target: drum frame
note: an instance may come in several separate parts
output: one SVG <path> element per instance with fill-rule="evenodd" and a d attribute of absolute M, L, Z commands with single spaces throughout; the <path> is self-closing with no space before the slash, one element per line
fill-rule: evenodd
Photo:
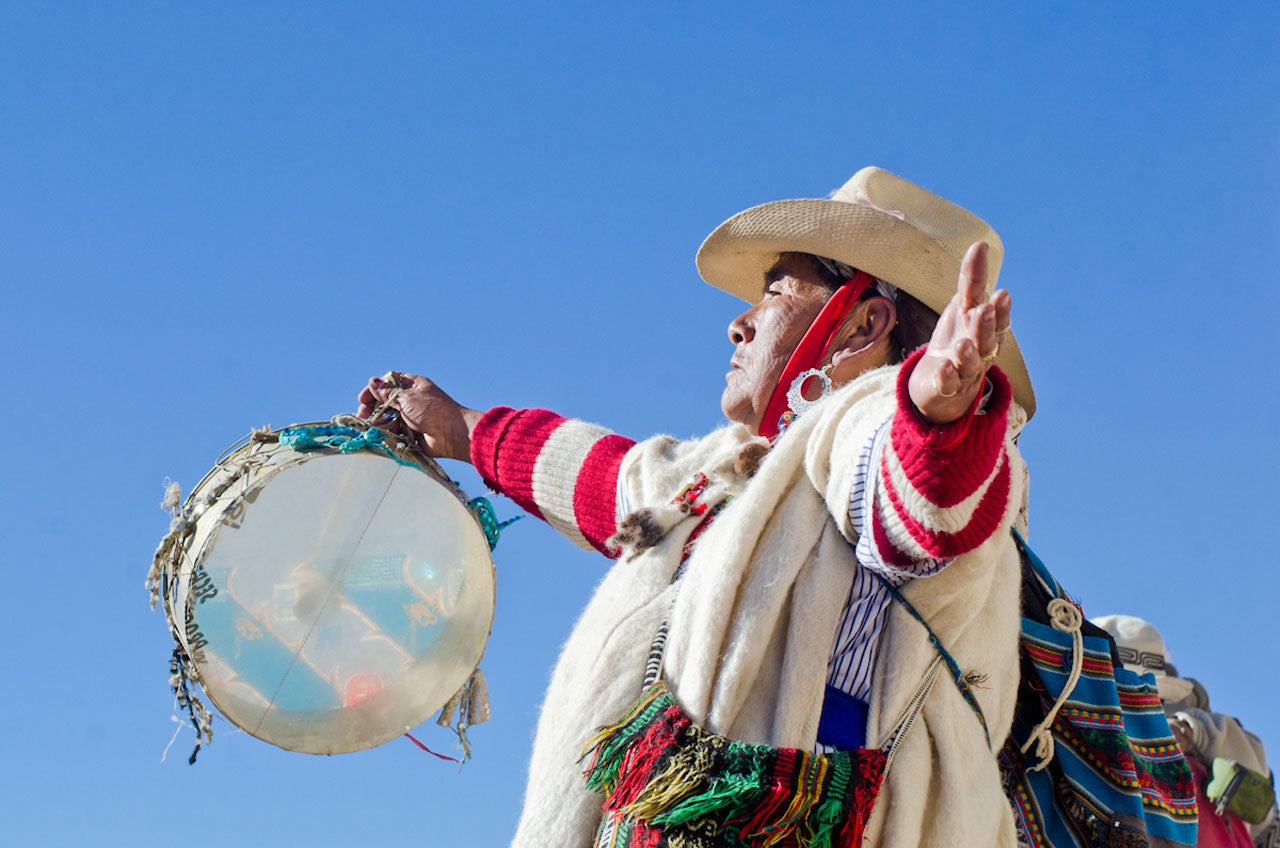
<path fill-rule="evenodd" d="M 495 520 L 491 506 L 485 498 L 471 499 L 437 462 L 394 434 L 370 426 L 367 420 L 343 414 L 327 422 L 310 422 L 274 430 L 269 427 L 254 430 L 222 452 L 212 468 L 191 491 L 179 510 L 175 508 L 170 530 L 157 549 L 147 581 L 152 608 L 161 603 L 174 644 L 170 665 L 170 683 L 180 708 L 186 712 L 197 734 L 197 743 L 188 761 L 194 763 L 201 745 L 212 741 L 212 714 L 195 690 L 196 684 L 216 706 L 217 701 L 202 680 L 197 660 L 204 646 L 192 612 L 197 602 L 218 592 L 202 565 L 220 529 L 242 516 L 246 497 L 251 500 L 266 482 L 250 487 L 248 479 L 268 465 L 275 465 L 268 478 L 315 458 L 315 454 L 336 454 L 370 450 L 425 473 L 456 497 L 478 526 L 492 551 L 502 525 Z M 488 719 L 487 691 L 479 668 L 486 644 L 462 687 L 444 705 L 438 724 L 454 726 L 466 756 L 470 753 L 465 727 Z M 491 633 L 494 610 L 491 606 L 485 626 L 485 642 Z M 496 606 L 496 570 L 490 556 L 489 565 Z M 213 509 L 219 512 L 218 520 L 200 521 Z M 301 444 L 287 444 L 292 436 L 302 434 Z M 328 440 L 316 441 L 310 433 L 319 433 Z"/>

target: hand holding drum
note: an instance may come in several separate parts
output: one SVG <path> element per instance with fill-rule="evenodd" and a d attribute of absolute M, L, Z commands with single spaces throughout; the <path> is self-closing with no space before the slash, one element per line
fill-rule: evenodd
<path fill-rule="evenodd" d="M 428 456 L 470 462 L 470 434 L 483 413 L 462 406 L 430 379 L 422 376 L 391 372 L 382 378 L 374 377 L 360 393 L 358 415 L 367 419 L 383 404 L 398 413 L 392 422 L 377 424 L 409 440 Z"/>

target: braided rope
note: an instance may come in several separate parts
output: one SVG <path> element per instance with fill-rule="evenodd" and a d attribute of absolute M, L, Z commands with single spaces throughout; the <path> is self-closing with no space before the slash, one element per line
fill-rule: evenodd
<path fill-rule="evenodd" d="M 1061 708 L 1066 702 L 1081 676 L 1084 650 L 1082 629 L 1083 616 L 1079 607 L 1061 598 L 1055 598 L 1049 602 L 1047 609 L 1052 627 L 1060 631 L 1070 633 L 1072 637 L 1072 667 L 1062 691 L 1045 717 L 1032 731 L 1030 736 L 1021 748 L 1023 754 L 1035 743 L 1035 755 L 1040 761 L 1028 771 L 1038 771 L 1048 766 L 1054 756 L 1055 748 L 1050 729 Z"/>

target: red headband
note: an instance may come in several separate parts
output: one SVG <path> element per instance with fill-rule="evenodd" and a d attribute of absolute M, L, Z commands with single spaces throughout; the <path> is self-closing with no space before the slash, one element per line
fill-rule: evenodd
<path fill-rule="evenodd" d="M 874 282 L 874 276 L 859 270 L 827 301 L 798 344 L 784 368 L 770 398 L 759 426 L 759 434 L 772 440 L 778 435 L 781 418 L 789 409 L 787 398 L 788 389 L 801 372 L 816 367 L 826 354 L 850 307 Z"/>

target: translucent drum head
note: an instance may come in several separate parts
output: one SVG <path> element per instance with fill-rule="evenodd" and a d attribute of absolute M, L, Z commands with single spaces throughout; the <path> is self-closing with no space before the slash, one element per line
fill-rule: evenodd
<path fill-rule="evenodd" d="M 288 750 L 326 754 L 368 749 L 402 734 L 433 715 L 464 685 L 479 662 L 490 631 L 494 605 L 494 576 L 489 546 L 481 527 L 454 489 L 423 468 L 369 450 L 300 452 L 282 445 L 247 445 L 226 463 L 227 472 L 210 474 L 190 499 L 205 506 L 174 586 L 175 629 L 207 695 L 226 718 L 252 735 Z"/>

